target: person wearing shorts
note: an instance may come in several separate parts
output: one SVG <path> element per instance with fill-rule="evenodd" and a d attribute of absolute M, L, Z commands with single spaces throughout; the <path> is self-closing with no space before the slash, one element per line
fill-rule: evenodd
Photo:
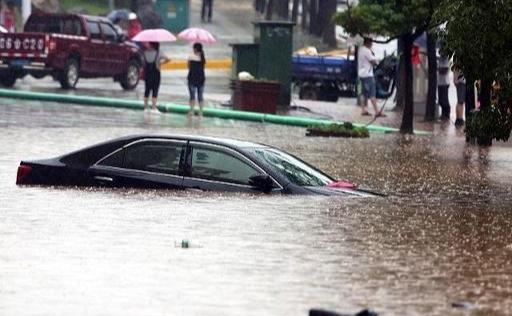
<path fill-rule="evenodd" d="M 370 100 L 373 106 L 375 113 L 375 117 L 386 116 L 379 111 L 377 106 L 376 91 L 376 85 L 373 71 L 373 67 L 377 64 L 373 51 L 371 50 L 372 44 L 372 40 L 369 38 L 364 38 L 364 45 L 359 49 L 358 56 L 358 75 L 360 79 L 362 87 L 363 102 L 362 107 L 362 115 L 370 115 L 367 108 L 368 104 L 368 100 Z"/>
<path fill-rule="evenodd" d="M 200 111 L 199 114 L 200 118 L 202 116 L 203 108 L 203 95 L 205 79 L 205 72 L 204 70 L 206 62 L 202 45 L 199 43 L 195 43 L 193 46 L 193 54 L 189 58 L 188 62 L 188 66 L 189 70 L 187 78 L 190 97 L 189 102 L 190 109 L 189 113 L 189 117 L 193 115 L 196 98 L 198 102 Z"/>

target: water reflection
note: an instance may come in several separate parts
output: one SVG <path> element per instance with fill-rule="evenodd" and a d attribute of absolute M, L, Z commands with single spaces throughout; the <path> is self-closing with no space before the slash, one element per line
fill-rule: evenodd
<path fill-rule="evenodd" d="M 106 314 L 111 315 L 142 314 L 307 315 L 308 308 L 315 307 L 350 312 L 369 307 L 386 315 L 459 315 L 464 312 L 451 306 L 453 302 L 469 302 L 476 307 L 468 312 L 472 315 L 507 315 L 512 308 L 512 160 L 509 146 L 491 147 L 483 163 L 476 148 L 465 146 L 463 137 L 404 137 L 397 135 L 373 135 L 368 139 L 304 138 L 304 129 L 256 123 L 242 123 L 204 117 L 198 126 L 190 125 L 186 116 L 173 114 L 147 116 L 143 112 L 32 103 L 24 106 L 9 103 L 0 107 L 0 189 L 0 314 L 11 315 L 48 314 Z M 362 185 L 389 193 L 391 197 L 371 199 L 301 196 L 290 197 L 238 194 L 89 188 L 19 187 L 14 185 L 17 164 L 22 159 L 51 157 L 114 137 L 139 133 L 202 134 L 246 139 L 283 148 L 341 179 L 349 179 Z M 174 245 L 184 239 L 200 246 L 184 249 Z"/>

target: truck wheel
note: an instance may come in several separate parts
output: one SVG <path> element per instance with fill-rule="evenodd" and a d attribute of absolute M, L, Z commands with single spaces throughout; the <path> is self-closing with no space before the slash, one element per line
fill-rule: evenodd
<path fill-rule="evenodd" d="M 17 79 L 14 75 L 13 73 L 9 72 L 8 73 L 2 74 L 0 77 L 0 82 L 3 86 L 8 87 L 13 87 Z"/>
<path fill-rule="evenodd" d="M 299 92 L 299 97 L 300 99 L 309 100 L 318 100 L 318 92 L 316 88 L 309 86 L 305 86 L 307 87 L 301 87 L 300 91 Z"/>
<path fill-rule="evenodd" d="M 133 60 L 130 60 L 127 67 L 126 73 L 124 73 L 120 79 L 120 83 L 123 89 L 126 90 L 133 90 L 137 85 L 139 81 L 141 68 L 139 63 Z"/>
<path fill-rule="evenodd" d="M 59 78 L 60 83 L 62 88 L 65 89 L 71 89 L 75 88 L 79 78 L 79 64 L 77 60 L 73 58 L 70 58 L 64 70 L 60 73 Z"/>

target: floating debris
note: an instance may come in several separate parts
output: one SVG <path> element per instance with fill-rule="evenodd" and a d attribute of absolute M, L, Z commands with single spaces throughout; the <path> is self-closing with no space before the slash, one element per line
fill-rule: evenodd
<path fill-rule="evenodd" d="M 476 308 L 477 307 L 473 304 L 468 302 L 460 301 L 462 302 L 454 302 L 450 305 L 454 308 L 457 308 L 467 310 L 471 310 Z"/>

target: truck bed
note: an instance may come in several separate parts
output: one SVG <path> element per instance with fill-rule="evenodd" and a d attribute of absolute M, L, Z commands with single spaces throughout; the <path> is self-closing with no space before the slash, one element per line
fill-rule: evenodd
<path fill-rule="evenodd" d="M 357 76 L 356 71 L 356 64 L 355 60 L 350 60 L 344 57 L 318 56 L 292 55 L 292 73 L 294 80 L 307 79 L 332 80 L 350 82 L 354 82 Z"/>

